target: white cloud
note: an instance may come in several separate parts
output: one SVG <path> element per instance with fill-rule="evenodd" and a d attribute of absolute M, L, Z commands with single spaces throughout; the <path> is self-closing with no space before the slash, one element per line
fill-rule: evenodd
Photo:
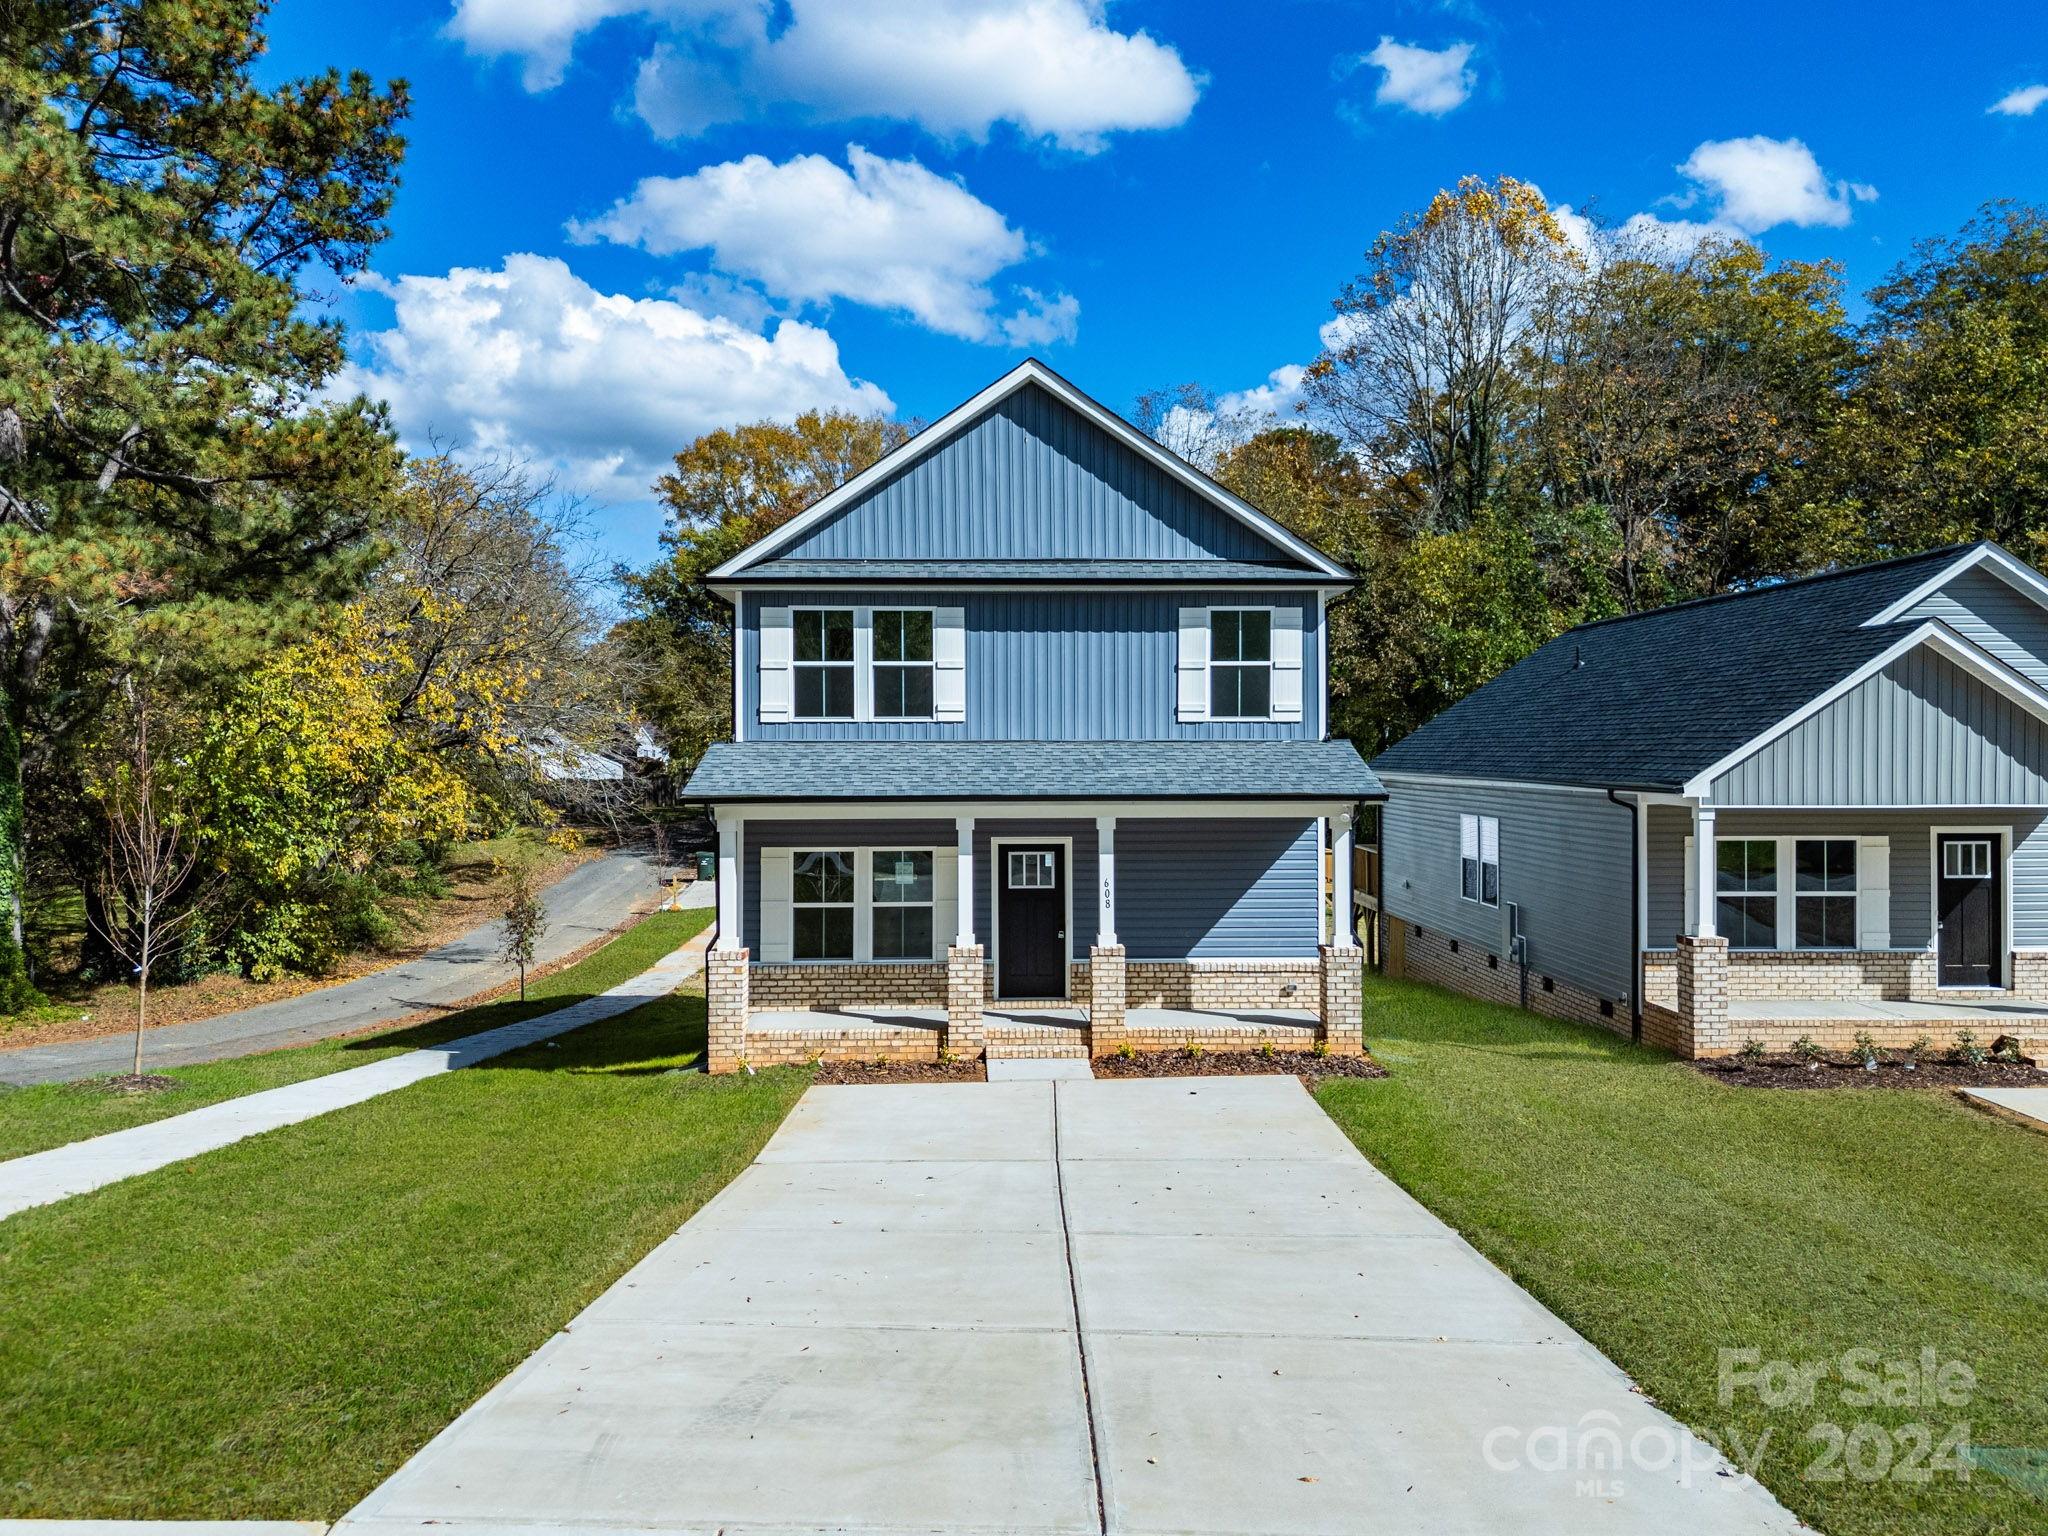
<path fill-rule="evenodd" d="M 620 0 L 459 0 L 450 31 L 477 53 L 522 55 L 529 89 L 557 83 L 577 36 L 616 16 L 641 15 L 663 29 L 664 38 L 639 66 L 634 107 L 658 134 L 676 138 L 780 108 L 815 121 L 880 117 L 912 121 L 941 136 L 984 140 L 996 123 L 1009 122 L 1027 136 L 1083 152 L 1099 151 L 1112 131 L 1174 127 L 1187 119 L 1204 83 L 1172 47 L 1143 31 L 1120 32 L 1108 25 L 1104 0 Z"/>
<path fill-rule="evenodd" d="M 784 319 L 766 334 L 668 299 L 636 298 L 594 290 L 559 259 L 512 253 L 498 269 L 456 268 L 446 274 L 363 280 L 394 302 L 393 327 L 356 336 L 358 359 L 336 380 L 335 391 L 387 400 L 407 445 L 417 447 L 436 435 L 470 452 L 515 456 L 555 470 L 567 487 L 613 501 L 645 502 L 651 482 L 679 447 L 708 429 L 741 421 L 789 417 L 811 406 L 889 412 L 893 403 L 879 387 L 846 376 L 833 338 L 819 327 Z"/>
<path fill-rule="evenodd" d="M 1404 108 L 1422 115 L 1441 116 L 1454 110 L 1468 100 L 1477 79 L 1469 64 L 1475 45 L 1460 41 L 1440 50 L 1396 42 L 1391 36 L 1382 36 L 1377 46 L 1361 58 L 1383 72 L 1375 97 L 1376 104 Z"/>
<path fill-rule="evenodd" d="M 1217 399 L 1217 414 L 1222 416 L 1291 418 L 1302 397 L 1302 385 L 1307 373 L 1304 365 L 1287 364 L 1271 370 L 1265 383 L 1242 390 L 1226 392 Z"/>
<path fill-rule="evenodd" d="M 969 340 L 1041 343 L 1072 338 L 1079 302 L 1022 289 L 1023 309 L 1000 317 L 990 279 L 1033 253 L 1025 236 L 957 181 L 934 173 L 914 159 L 890 160 L 851 144 L 846 169 L 815 153 L 778 163 L 759 155 L 703 168 L 685 177 L 648 177 L 606 214 L 569 225 L 572 238 L 632 244 L 660 256 L 705 249 L 718 272 L 756 282 L 773 297 L 818 305 L 841 299 L 907 314 L 930 329 Z"/>
<path fill-rule="evenodd" d="M 2048 103 L 2048 84 L 2033 84 L 2013 90 L 1993 104 L 1987 112 L 2019 117 L 2032 116 L 2044 103 Z"/>
<path fill-rule="evenodd" d="M 1867 184 L 1827 178 L 1809 147 L 1796 138 L 1780 140 L 1759 136 L 1701 143 L 1678 169 L 1698 186 L 1696 191 L 1677 203 L 1684 208 L 1704 194 L 1719 204 L 1712 222 L 1751 234 L 1782 224 L 1840 227 L 1850 223 L 1852 202 L 1875 200 L 1878 191 Z"/>

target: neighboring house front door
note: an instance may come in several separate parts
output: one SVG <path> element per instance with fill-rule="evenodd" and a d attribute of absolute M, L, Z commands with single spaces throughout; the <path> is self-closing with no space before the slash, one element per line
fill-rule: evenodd
<path fill-rule="evenodd" d="M 1056 998 L 1066 996 L 1067 908 L 1065 853 L 1063 845 L 1003 844 L 997 862 L 997 993 L 1000 998 L 1022 999 Z"/>
<path fill-rule="evenodd" d="M 1998 837 L 1991 834 L 1944 834 L 1939 837 L 1937 897 L 1939 982 L 1946 987 L 1995 987 L 2002 984 L 2001 951 L 2003 927 Z"/>

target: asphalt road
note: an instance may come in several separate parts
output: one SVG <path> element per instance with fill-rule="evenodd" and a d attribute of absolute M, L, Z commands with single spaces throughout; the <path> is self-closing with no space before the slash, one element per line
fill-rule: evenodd
<path fill-rule="evenodd" d="M 222 1059 L 313 1041 L 443 1007 L 516 979 L 516 968 L 496 959 L 501 926 L 494 921 L 404 964 L 312 992 L 205 1020 L 151 1029 L 145 1038 L 145 1071 Z M 636 910 L 650 908 L 660 893 L 656 865 L 643 851 L 619 851 L 579 866 L 543 893 L 550 920 L 536 956 L 541 964 L 555 960 L 617 927 Z M 23 1086 L 125 1072 L 133 1062 L 133 1033 L 0 1051 L 0 1084 Z"/>

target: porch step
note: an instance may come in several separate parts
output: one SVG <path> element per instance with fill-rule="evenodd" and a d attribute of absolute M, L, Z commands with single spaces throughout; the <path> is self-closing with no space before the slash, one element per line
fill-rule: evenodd
<path fill-rule="evenodd" d="M 1047 1060 L 1088 1060 L 1090 1056 L 1089 1046 L 1084 1039 L 1065 1039 L 1024 1042 L 998 1042 L 991 1040 L 985 1048 L 986 1058 L 991 1061 Z"/>

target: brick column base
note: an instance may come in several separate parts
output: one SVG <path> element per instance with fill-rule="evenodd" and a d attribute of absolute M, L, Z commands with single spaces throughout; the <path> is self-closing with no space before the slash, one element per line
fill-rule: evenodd
<path fill-rule="evenodd" d="M 1318 1038 L 1334 1054 L 1355 1055 L 1363 1053 L 1362 1032 L 1362 1000 L 1363 950 L 1356 946 L 1325 945 L 1320 948 L 1320 997 Z"/>
<path fill-rule="evenodd" d="M 749 949 L 712 949 L 706 955 L 705 979 L 708 1017 L 707 1070 L 715 1074 L 736 1072 L 744 1062 L 746 1025 L 750 1007 Z"/>
<path fill-rule="evenodd" d="M 956 946 L 949 947 L 947 955 L 947 1021 L 944 1050 L 960 1059 L 971 1060 L 979 1058 L 985 1050 L 985 1030 L 983 1014 L 985 979 L 984 948 L 980 946 Z"/>
<path fill-rule="evenodd" d="M 1680 1021 L 1680 1052 L 1695 1058 L 1728 1054 L 1736 1045 L 1729 1013 L 1728 980 L 1728 940 L 1718 936 L 1710 938 L 1681 935 L 1676 940 L 1677 1013 Z"/>
<path fill-rule="evenodd" d="M 1125 1039 L 1126 985 L 1126 948 L 1118 946 L 1091 946 L 1089 976 L 1089 1019 L 1091 1056 L 1102 1057 L 1115 1054 Z"/>

